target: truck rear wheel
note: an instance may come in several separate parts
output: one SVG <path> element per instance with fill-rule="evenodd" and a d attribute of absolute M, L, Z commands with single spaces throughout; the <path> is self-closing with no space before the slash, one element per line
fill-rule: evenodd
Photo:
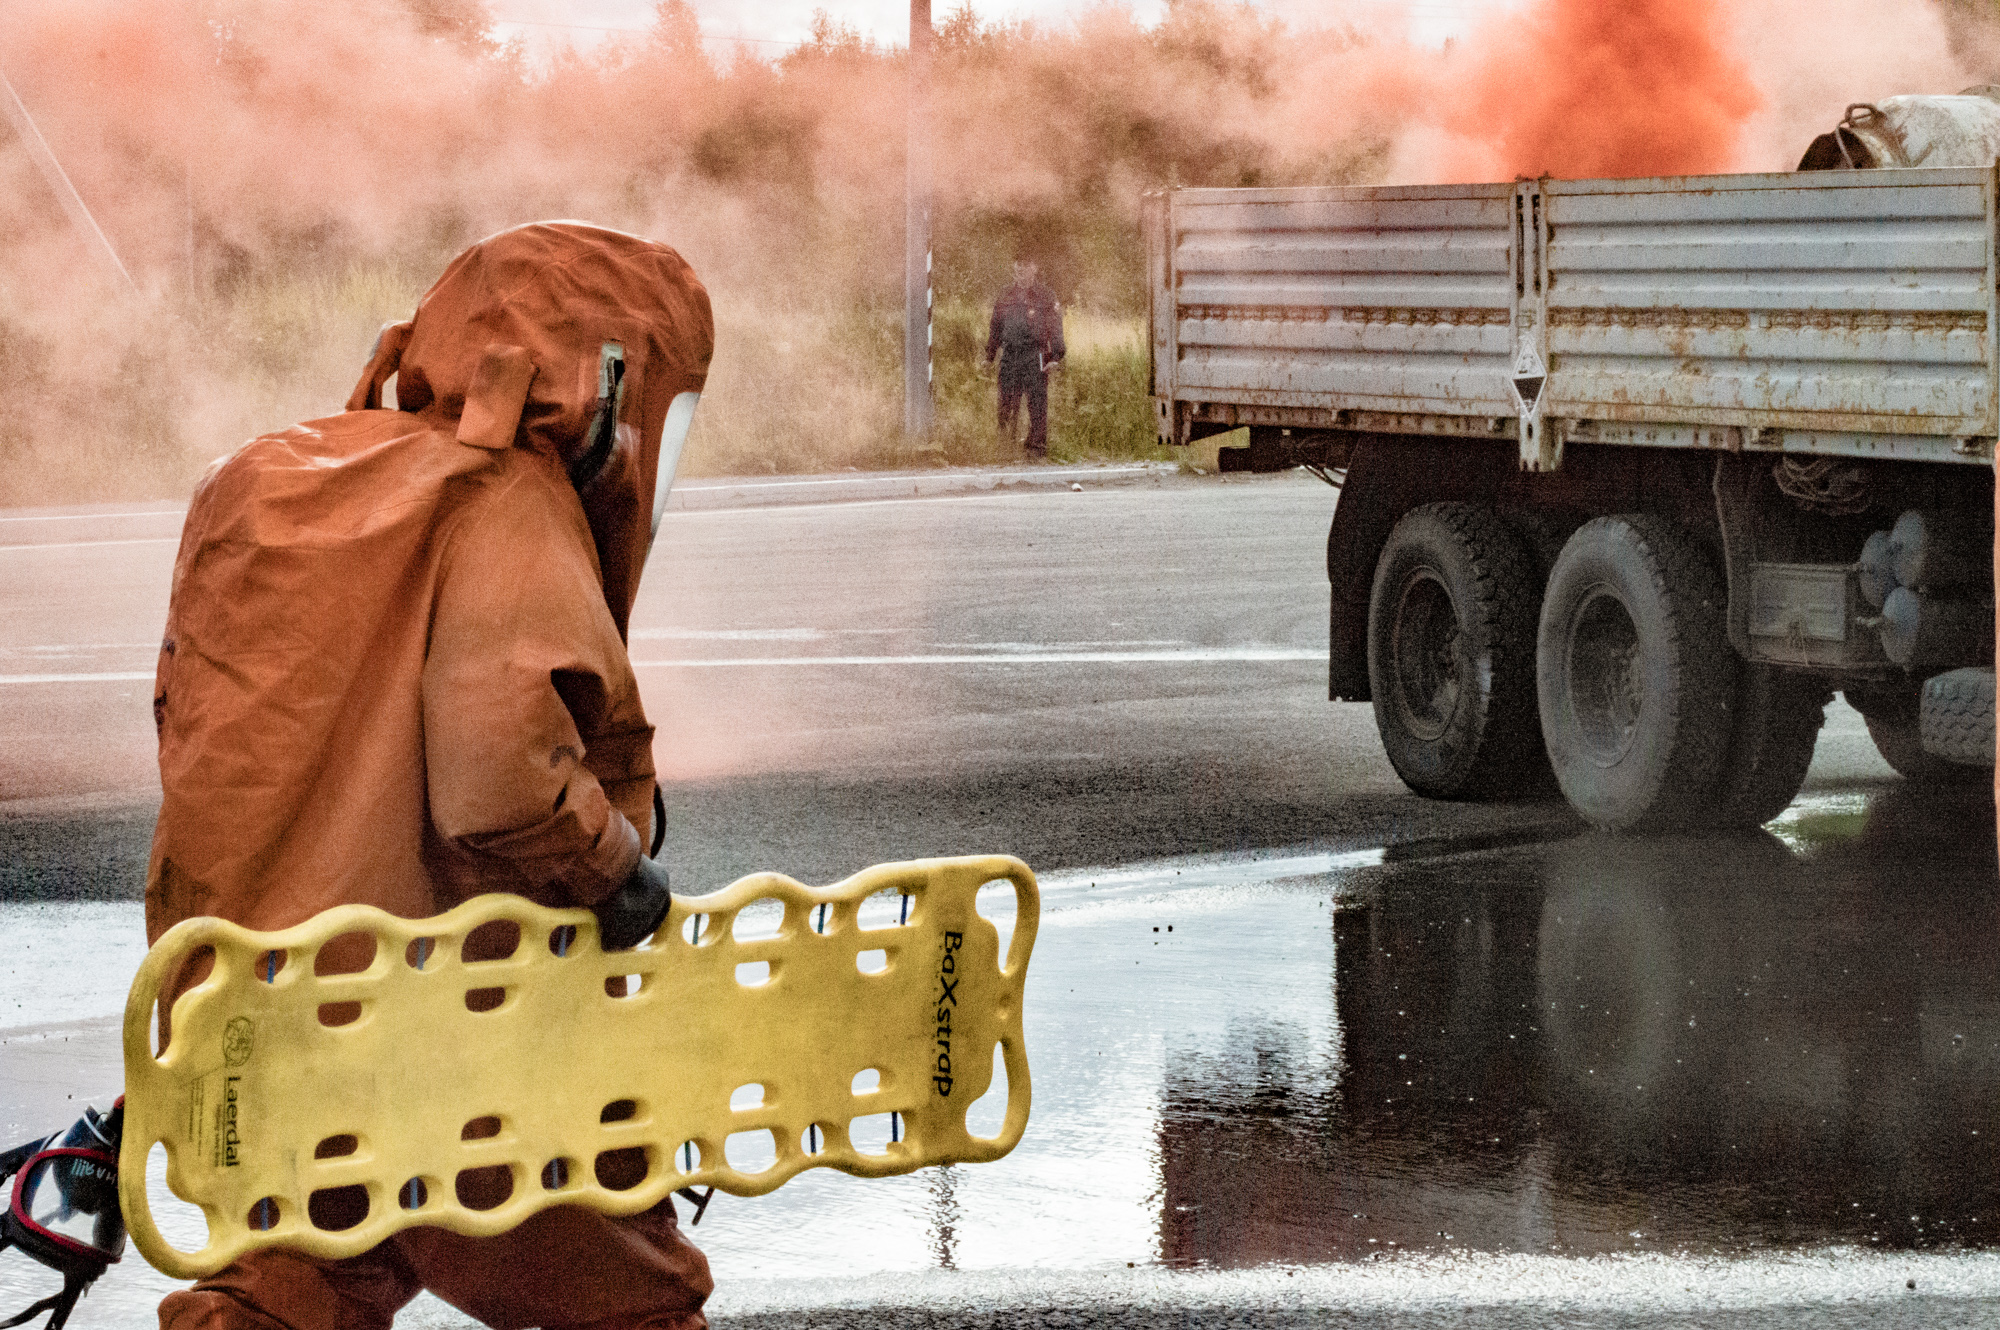
<path fill-rule="evenodd" d="M 1728 761 L 1717 796 L 1722 820 L 1741 827 L 1761 826 L 1785 810 L 1802 786 L 1813 757 L 1831 689 L 1817 676 L 1781 670 L 1762 664 L 1742 665 L 1737 684 L 1736 719 Z"/>
<path fill-rule="evenodd" d="M 1717 813 L 1718 789 L 1729 756 L 1738 662 L 1727 641 L 1724 585 L 1706 551 L 1680 527 L 1653 515 L 1596 518 L 1575 531 L 1556 560 L 1544 598 L 1537 645 L 1537 680 L 1542 727 L 1551 763 L 1566 799 L 1589 821 L 1608 830 L 1660 830 L 1697 823 Z"/>
<path fill-rule="evenodd" d="M 1490 509 L 1462 503 L 1436 503 L 1414 509 L 1396 523 L 1378 561 L 1371 595 L 1368 634 L 1368 658 L 1374 711 L 1385 751 L 1401 779 L 1418 794 L 1436 798 L 1490 797 L 1532 786 L 1544 768 L 1535 705 L 1533 666 L 1540 583 L 1522 539 Z"/>

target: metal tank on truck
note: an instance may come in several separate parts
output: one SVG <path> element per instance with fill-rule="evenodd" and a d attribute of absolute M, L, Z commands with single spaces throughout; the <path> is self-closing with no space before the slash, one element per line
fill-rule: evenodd
<path fill-rule="evenodd" d="M 1999 421 L 2000 88 L 1902 98 L 1856 105 L 1808 150 L 1797 173 L 1398 187 L 1174 190 L 1148 199 L 1152 390 L 1160 434 L 1226 471 L 1308 466 L 1342 487 L 1328 539 L 1331 698 L 1371 701 L 1387 756 L 1410 789 L 1437 798 L 1508 798 L 1555 782 L 1586 819 L 1612 830 L 1762 824 L 1801 788 L 1833 692 L 1860 710 L 1884 759 L 1912 780 L 1992 782 L 1994 757 L 1993 464 Z"/>

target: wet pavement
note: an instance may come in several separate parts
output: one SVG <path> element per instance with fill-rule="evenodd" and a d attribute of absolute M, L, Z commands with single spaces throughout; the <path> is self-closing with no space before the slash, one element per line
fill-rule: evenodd
<path fill-rule="evenodd" d="M 1989 801 L 1892 788 L 1810 797 L 1754 836 L 1639 840 L 1538 832 L 1350 850 L 1190 857 L 1048 876 L 1026 1012 L 1036 1104 L 1027 1137 L 1007 1160 L 874 1182 L 811 1172 L 764 1199 L 717 1198 L 697 1232 L 718 1274 L 720 1310 L 748 1315 L 797 1298 L 800 1286 L 858 1293 L 872 1276 L 981 1271 L 993 1296 L 1026 1271 L 1038 1305 L 1063 1289 L 1089 1306 L 1089 1276 L 1150 1270 L 1145 1296 L 1184 1308 L 1231 1286 L 1210 1276 L 1242 1270 L 1270 1317 L 1291 1299 L 1363 1309 L 1370 1277 L 1336 1272 L 1385 1262 L 1419 1284 L 1476 1269 L 1574 1281 L 1576 1268 L 1548 1258 L 1625 1258 L 1597 1276 L 1641 1291 L 1705 1268 L 1702 1287 L 1744 1278 L 1743 1258 L 1791 1281 L 1817 1268 L 1836 1285 L 1863 1263 L 1925 1253 L 1927 1290 L 1952 1279 L 2000 1295 L 2000 1257 L 1954 1266 L 2000 1241 L 2000 903 Z M 115 1012 L 129 955 L 98 940 L 136 932 L 136 905 L 0 905 L 0 925 L 21 951 L 96 957 L 18 1008 L 0 1045 L 0 1120 L 47 1119 L 58 1085 L 108 1094 L 117 1083 Z M 139 1268 L 104 1281 L 83 1324 L 139 1324 L 167 1282 Z M 0 1262 L 0 1301 L 35 1285 L 31 1268 Z"/>
<path fill-rule="evenodd" d="M 1011 849 L 1042 870 L 1044 913 L 1025 1008 L 1036 1105 L 1023 1143 L 1001 1162 L 871 1182 L 815 1171 L 760 1199 L 718 1197 L 695 1233 L 717 1270 L 719 1327 L 798 1325 L 1950 1325 L 2000 1322 L 2000 886 L 1991 798 L 1901 783 L 1874 756 L 1853 712 L 1833 707 L 1805 795 L 1764 833 L 1647 840 L 1585 834 L 1558 804 L 1442 805 L 1409 797 L 1380 758 L 1367 708 L 1324 701 L 1323 490 L 1285 482 L 1232 489 L 979 499 L 673 518 L 633 633 L 669 783 L 669 858 L 682 889 L 700 892 L 758 867 L 824 882 L 878 858 Z M 143 942 L 128 860 L 147 819 L 143 697 L 124 715 L 154 571 L 103 580 L 115 599 L 87 615 L 87 589 L 37 592 L 49 628 L 3 648 L 57 658 L 65 683 L 0 687 L 0 732 L 35 735 L 0 766 L 40 900 L 0 899 L 0 1140 L 48 1129 L 119 1088 L 117 1017 Z M 167 1282 L 130 1257 L 79 1310 L 76 1327 L 146 1325 Z M 43 1270 L 0 1256 L 0 1315 L 46 1289 Z M 405 1317 L 411 1325 L 463 1326 L 462 1316 L 426 1298 Z M 915 547 L 934 555 L 871 573 L 880 550 Z"/>
<path fill-rule="evenodd" d="M 1612 840 L 1594 834 L 1536 847 L 1393 864 L 1358 875 L 1332 921 L 1332 1001 L 1339 1037 L 1316 1049 L 1302 1028 L 1272 1017 L 1241 1029 L 1225 1053 L 1169 1058 L 1161 1098 L 1161 1260 L 1225 1266 L 1376 1259 L 1390 1251 L 1739 1254 L 1841 1243 L 1901 1250 L 1982 1248 L 2000 1241 L 2000 905 L 1989 839 L 1961 838 L 1993 820 L 1988 800 L 1943 801 L 1901 790 L 1872 799 L 1802 800 L 1769 833 L 1737 839 Z"/>

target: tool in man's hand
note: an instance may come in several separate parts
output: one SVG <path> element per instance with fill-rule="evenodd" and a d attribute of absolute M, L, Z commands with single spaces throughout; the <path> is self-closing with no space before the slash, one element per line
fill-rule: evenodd
<path fill-rule="evenodd" d="M 136 1245 L 157 1268 L 180 1279 L 207 1275 L 254 1248 L 283 1245 L 327 1260 L 353 1256 L 414 1224 L 492 1236 L 556 1204 L 629 1215 L 697 1186 L 762 1195 L 810 1166 L 875 1177 L 1005 1156 L 1024 1131 L 1031 1098 L 1020 1007 L 1039 912 L 1034 876 L 1018 859 L 981 857 L 882 865 L 818 890 L 772 873 L 751 876 L 707 897 L 673 899 L 663 927 L 634 949 L 609 950 L 592 911 L 544 909 L 516 896 L 483 895 L 436 919 L 404 920 L 368 906 L 338 906 L 291 930 L 260 934 L 211 917 L 186 920 L 164 934 L 143 962 L 126 1007 L 123 1208 Z M 185 1252 L 167 1243 L 148 1204 L 144 1163 L 157 1142 L 166 1148 L 168 1187 L 204 1212 L 207 1244 Z M 174 1000 L 166 1048 L 153 1051 L 157 1000 L 202 948 L 214 952 L 208 976 Z M 1005 1119 L 995 1136 L 974 1135 L 966 1112 L 993 1084 L 996 1046 L 1006 1068 Z M 316 974 L 319 950 L 358 933 L 372 938 L 373 959 L 358 973 Z M 976 909 L 982 886 L 1011 887 L 1017 911 L 1004 957 L 997 927 Z M 741 1135 L 767 1136 L 768 1166 L 749 1172 L 730 1161 Z M 498 959 L 467 959 L 466 940 L 511 931 L 514 949 Z M 774 935 L 756 936 L 742 912 L 761 901 L 783 908 Z M 886 1120 L 888 1144 L 869 1151 L 862 1120 Z M 863 902 L 888 892 L 882 921 L 863 918 Z"/>

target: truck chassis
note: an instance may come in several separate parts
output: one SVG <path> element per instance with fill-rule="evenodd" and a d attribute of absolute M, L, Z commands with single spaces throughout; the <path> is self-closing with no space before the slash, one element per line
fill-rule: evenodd
<path fill-rule="evenodd" d="M 1178 190 L 1148 200 L 1152 386 L 1161 437 L 1179 445 L 1208 441 L 1225 470 L 1308 466 L 1343 483 L 1329 535 L 1331 697 L 1372 701 L 1388 757 L 1413 790 L 1444 799 L 1525 794 L 1554 781 L 1583 816 L 1610 829 L 1763 823 L 1796 795 L 1834 689 L 1861 710 L 1884 756 L 1903 774 L 1924 779 L 1991 779 L 1993 674 L 1993 470 L 2000 318 L 1995 169 L 1990 167 L 1360 189 Z"/>

